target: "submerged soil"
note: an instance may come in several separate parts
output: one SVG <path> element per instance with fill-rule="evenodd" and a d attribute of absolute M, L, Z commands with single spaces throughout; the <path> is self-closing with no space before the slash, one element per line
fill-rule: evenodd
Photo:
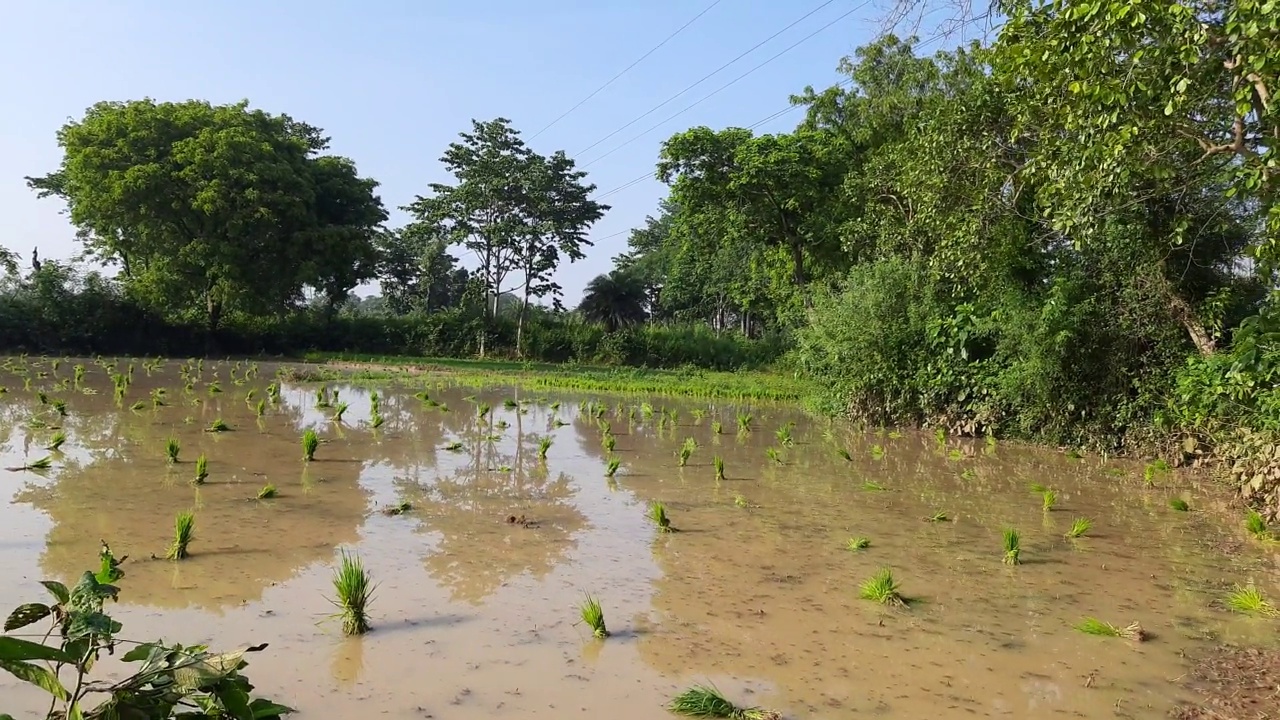
<path fill-rule="evenodd" d="M 776 708 L 789 718 L 1159 718 L 1200 705 L 1208 717 L 1268 717 L 1265 673 L 1275 657 L 1277 621 L 1228 612 L 1222 601 L 1233 587 L 1252 582 L 1273 600 L 1280 597 L 1277 567 L 1264 550 L 1204 511 L 1210 493 L 1185 475 L 1167 474 L 1145 483 L 1141 465 L 828 425 L 786 408 L 491 389 L 478 393 L 441 384 L 377 387 L 382 426 L 372 428 L 370 387 L 330 385 L 340 399 L 317 409 L 316 385 L 284 384 L 280 401 L 255 411 L 275 367 L 246 380 L 243 367 L 207 362 L 188 392 L 172 360 L 148 377 L 139 362 L 121 408 L 114 403 L 108 371 L 86 360 L 85 390 L 59 387 L 72 368 L 32 360 L 23 374 L 0 378 L 0 466 L 18 466 L 51 454 L 51 471 L 0 473 L 0 549 L 11 580 L 0 586 L 0 606 L 39 599 L 41 578 L 69 580 L 95 565 L 100 539 L 129 557 L 116 614 L 127 638 L 209 643 L 220 649 L 269 642 L 246 671 L 260 692 L 299 709 L 303 717 L 478 718 L 657 718 L 670 696 L 689 684 L 711 682 L 738 704 Z M 376 580 L 370 635 L 344 639 L 332 619 L 331 577 L 338 548 L 357 551 Z M 859 598 L 859 585 L 883 566 L 891 568 L 909 608 L 891 609 Z M 176 512 L 192 508 L 198 520 L 189 560 L 162 562 Z M 0 676 L 1 712 L 33 713 L 46 707 L 38 691 Z M 1147 643 L 1081 634 L 1073 627 L 1088 616 L 1122 627 L 1136 621 L 1151 635 Z M 600 642 L 577 623 L 577 605 L 587 591 L 601 600 L 612 637 Z M 1002 531 L 1020 530 L 1022 565 L 1002 564 Z M 678 533 L 660 533 L 645 516 L 652 501 L 662 502 Z M 315 462 L 303 462 L 298 436 L 308 426 L 323 437 Z M 43 449 L 57 424 L 69 435 L 60 453 Z M 1094 520 L 1085 538 L 1063 536 L 1077 517 Z M 67 404 L 63 419 L 35 396 L 39 389 Z M 208 457 L 209 480 L 194 487 L 194 459 Z M 171 436 L 181 443 L 180 463 L 167 463 L 163 445 Z M 1048 510 L 1033 484 L 1054 489 L 1057 500 Z M 697 446 L 682 467 L 678 451 L 690 437 Z M 274 500 L 254 499 L 268 482 L 279 490 Z M 1172 496 L 1189 501 L 1191 513 L 1169 509 Z M 605 449 L 601 422 L 608 422 L 616 447 Z M 338 401 L 349 405 L 340 423 L 329 420 Z M 871 540 L 864 550 L 846 548 L 855 535 Z M 152 408 L 151 391 L 164 387 L 163 405 Z M 621 461 L 616 476 L 606 477 L 608 457 Z M 1259 648 L 1230 656 L 1223 644 Z M 726 477 L 717 480 L 713 458 L 723 459 Z M 231 431 L 205 432 L 220 417 Z M 538 458 L 542 438 L 552 441 L 545 460 Z"/>

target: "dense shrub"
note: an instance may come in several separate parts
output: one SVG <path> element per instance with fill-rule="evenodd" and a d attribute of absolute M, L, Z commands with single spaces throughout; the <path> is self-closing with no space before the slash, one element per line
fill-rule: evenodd
<path fill-rule="evenodd" d="M 1247 319 L 1235 329 L 1229 349 L 1210 356 L 1190 358 L 1176 375 L 1176 384 L 1159 416 L 1160 426 L 1179 434 L 1177 450 L 1180 462 L 1196 464 L 1209 459 L 1222 460 L 1246 501 L 1280 520 L 1280 316 L 1272 305 L 1263 312 Z"/>
<path fill-rule="evenodd" d="M 964 434 L 994 433 L 1049 442 L 1118 448 L 1128 444 L 1150 442 L 1153 417 L 1167 393 L 1174 370 L 1188 354 L 1188 343 L 1177 327 L 1140 293 L 1107 286 L 1106 274 L 1064 267 L 1049 285 L 1021 286 L 1012 282 L 992 287 L 978 299 L 957 298 L 933 277 L 925 263 L 892 257 L 854 267 L 839 291 L 817 299 L 810 326 L 799 332 L 795 360 L 803 369 L 820 377 L 830 392 L 831 408 L 875 424 L 939 425 Z"/>

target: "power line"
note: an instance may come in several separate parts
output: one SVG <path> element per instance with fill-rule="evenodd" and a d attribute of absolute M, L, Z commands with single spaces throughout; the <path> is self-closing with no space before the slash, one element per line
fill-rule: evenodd
<path fill-rule="evenodd" d="M 650 115 L 740 60 L 744 57 L 785 32 L 809 17 L 837 1 L 835 0 L 827 0 L 820 5 L 762 41 L 758 43 L 736 57 L 651 109 L 575 154 L 574 157 L 578 157 Z"/>
<path fill-rule="evenodd" d="M 776 54 L 681 110 L 671 115 L 593 160 L 580 167 L 585 168 L 591 165 L 636 141 L 670 121 L 685 113 L 728 88 L 829 28 L 870 4 L 870 0 L 863 2 Z"/>
<path fill-rule="evenodd" d="M 591 200 L 600 200 L 633 187 L 649 178 L 653 178 L 653 173 L 646 173 L 642 175 L 627 180 L 628 181 L 601 193 L 591 196 Z M 786 107 L 767 117 L 750 124 L 744 129 L 754 129 L 764 125 L 770 123 L 788 113 L 793 113 L 805 105 L 787 105 Z M 844 81 L 837 82 L 835 87 L 843 87 L 852 83 L 852 79 L 844 79 Z"/>
<path fill-rule="evenodd" d="M 529 141 L 534 139 L 589 101 L 674 38 L 712 9 L 718 5 L 723 0 L 715 0 L 691 19 L 677 29 L 639 58 L 633 62 L 602 85 L 597 88 L 571 108 L 529 137 Z"/>
<path fill-rule="evenodd" d="M 647 172 L 606 191 L 595 195 L 593 199 L 599 200 L 630 188 L 653 176 L 653 172 Z M 980 20 L 982 18 L 974 18 L 962 24 L 958 27 L 945 30 L 915 44 L 913 50 L 922 49 L 936 41 Z M 793 104 L 776 112 L 749 126 L 745 129 L 753 130 L 797 109 L 804 106 Z M 844 87 L 854 83 L 851 77 L 834 84 L 834 87 Z M 588 165 L 604 157 L 604 155 L 591 161 Z"/>

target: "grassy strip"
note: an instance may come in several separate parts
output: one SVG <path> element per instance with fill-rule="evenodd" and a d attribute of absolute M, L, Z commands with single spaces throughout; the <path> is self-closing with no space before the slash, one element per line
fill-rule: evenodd
<path fill-rule="evenodd" d="M 795 402 L 810 394 L 812 389 L 809 383 L 792 377 L 759 371 L 721 372 L 692 369 L 664 370 L 490 360 L 471 360 L 427 358 L 382 357 L 315 353 L 305 357 L 306 362 L 321 363 L 322 367 L 297 371 L 300 378 L 319 380 L 383 380 L 413 376 L 438 377 L 461 385 L 480 387 L 504 384 L 512 384 L 530 388 L 562 389 L 618 393 Z"/>

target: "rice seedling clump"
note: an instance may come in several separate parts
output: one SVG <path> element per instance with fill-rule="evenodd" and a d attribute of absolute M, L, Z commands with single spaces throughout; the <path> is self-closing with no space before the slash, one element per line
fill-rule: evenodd
<path fill-rule="evenodd" d="M 653 522 L 660 532 L 672 532 L 675 530 L 672 526 L 663 504 L 659 502 L 654 502 L 649 505 L 647 514 L 650 520 Z"/>
<path fill-rule="evenodd" d="M 602 639 L 608 637 L 610 633 L 607 629 L 605 622 L 602 608 L 598 600 L 587 593 L 580 607 L 580 615 L 582 620 L 592 631 L 594 637 Z"/>
<path fill-rule="evenodd" d="M 358 555 L 349 554 L 345 549 L 341 551 L 341 560 L 333 579 L 335 597 L 332 602 L 339 608 L 338 616 L 341 620 L 343 634 L 348 636 L 364 634 L 369 631 L 370 625 L 367 613 L 367 605 L 371 601 L 374 588 L 371 577 Z"/>
<path fill-rule="evenodd" d="M 1074 627 L 1079 631 L 1086 634 L 1103 637 L 1121 637 L 1140 642 L 1146 639 L 1147 635 L 1138 622 L 1134 622 L 1123 628 L 1111 624 L 1092 617 L 1086 617 Z"/>
<path fill-rule="evenodd" d="M 1016 565 L 1020 564 L 1020 536 L 1016 529 L 1008 528 L 1003 531 L 1003 547 L 1004 553 L 1002 563 L 1010 565 Z"/>
<path fill-rule="evenodd" d="M 301 437 L 301 443 L 303 450 L 303 457 L 305 461 L 313 461 L 319 445 L 319 437 L 313 428 L 308 428 L 303 433 Z"/>
<path fill-rule="evenodd" d="M 731 720 L 780 720 L 781 716 L 778 712 L 755 707 L 741 708 L 735 705 L 723 696 L 713 685 L 697 685 L 677 695 L 668 705 L 669 711 L 680 716 L 699 718 L 723 718 Z"/>
<path fill-rule="evenodd" d="M 860 586 L 860 598 L 873 601 L 881 604 L 902 607 L 906 607 L 908 602 L 901 594 L 899 585 L 893 576 L 890 568 L 886 567 L 880 569 Z"/>
<path fill-rule="evenodd" d="M 1087 518 L 1081 517 L 1075 519 L 1066 534 L 1067 538 L 1073 539 L 1082 537 L 1088 533 L 1093 525 L 1093 521 Z"/>
<path fill-rule="evenodd" d="M 1265 616 L 1273 616 L 1277 615 L 1277 609 L 1270 603 L 1256 586 L 1252 584 L 1244 587 L 1238 587 L 1227 597 L 1227 604 L 1231 609 L 1242 613 Z"/>
<path fill-rule="evenodd" d="M 1248 533 L 1257 539 L 1262 540 L 1267 540 L 1272 539 L 1272 534 L 1264 517 L 1257 511 L 1250 509 L 1247 513 L 1245 521 L 1245 528 Z"/>
<path fill-rule="evenodd" d="M 190 511 L 183 511 L 175 517 L 174 539 L 167 551 L 165 559 L 174 560 L 182 560 L 189 556 L 188 546 L 194 537 L 194 514 Z"/>

